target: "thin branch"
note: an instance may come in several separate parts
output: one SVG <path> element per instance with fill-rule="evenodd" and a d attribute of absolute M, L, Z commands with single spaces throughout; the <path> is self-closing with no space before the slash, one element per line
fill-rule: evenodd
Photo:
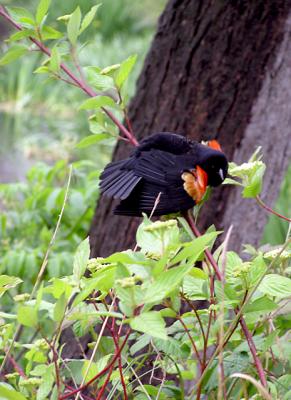
<path fill-rule="evenodd" d="M 259 205 L 270 213 L 290 223 L 291 223 L 291 219 L 287 217 L 286 217 L 279 213 L 274 210 L 265 204 L 259 196 L 256 196 L 256 200 Z"/>
<path fill-rule="evenodd" d="M 119 351 L 115 353 L 115 354 L 113 358 L 109 364 L 101 371 L 97 374 L 85 384 L 77 389 L 66 394 L 62 396 L 59 400 L 64 400 L 82 391 L 92 384 L 94 382 L 100 377 L 104 375 L 105 373 L 111 369 L 111 368 L 115 363 L 122 351 L 127 341 L 130 334 L 131 330 L 132 329 L 128 328 L 125 338 L 122 344 L 119 348 Z"/>
<path fill-rule="evenodd" d="M 237 313 L 238 319 L 240 322 L 241 326 L 246 338 L 255 363 L 260 380 L 263 386 L 267 385 L 266 379 L 262 364 L 257 354 L 256 348 L 251 334 L 248 329 L 246 324 L 243 318 L 242 313 L 243 307 Z M 206 249 L 205 254 L 213 268 L 216 273 L 217 278 L 221 281 L 223 278 L 218 266 L 211 253 Z M 196 237 L 202 236 L 201 235 L 192 218 L 189 210 L 188 212 L 183 214 L 185 218 Z M 220 346 L 218 346 L 214 354 L 209 361 L 208 366 L 220 350 Z M 201 383 L 205 375 L 206 367 L 200 378 L 198 383 L 202 384 Z M 237 321 L 234 322 L 237 323 Z"/>
<path fill-rule="evenodd" d="M 198 361 L 201 367 L 202 362 L 198 351 L 195 343 L 186 325 L 182 319 L 178 314 L 176 317 L 179 320 L 185 331 L 188 336 L 193 348 L 195 354 Z"/>
<path fill-rule="evenodd" d="M 201 234 L 195 224 L 191 215 L 191 211 L 186 211 L 188 212 L 183 213 L 183 215 L 190 227 L 195 236 L 197 237 L 201 236 Z M 217 264 L 213 257 L 213 256 L 207 248 L 205 251 L 205 254 L 207 258 L 212 266 L 216 274 L 218 279 L 221 280 L 222 278 L 222 276 Z"/>
<path fill-rule="evenodd" d="M 61 70 L 82 90 L 90 97 L 95 97 L 96 95 L 92 88 L 91 88 L 74 74 L 63 62 L 60 65 Z M 132 145 L 137 146 L 138 142 L 132 133 L 128 131 L 126 127 L 115 117 L 113 113 L 106 108 L 102 107 L 102 109 L 106 114 L 114 123 L 124 135 L 128 138 Z M 4 17 L 10 24 L 14 26 L 15 29 L 22 31 L 23 29 L 21 25 L 15 22 L 7 12 L 3 6 L 0 6 L 0 16 Z M 30 36 L 29 39 L 45 54 L 49 57 L 51 56 L 51 52 L 49 48 L 48 48 L 40 41 Z"/>

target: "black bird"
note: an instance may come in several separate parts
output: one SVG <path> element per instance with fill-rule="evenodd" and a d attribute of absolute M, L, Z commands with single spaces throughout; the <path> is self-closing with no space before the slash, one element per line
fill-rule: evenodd
<path fill-rule="evenodd" d="M 200 202 L 208 186 L 217 186 L 221 184 L 226 176 L 228 168 L 228 162 L 217 141 L 209 141 L 206 145 L 187 139 L 184 136 L 172 133 L 165 132 L 154 134 L 141 141 L 139 145 L 127 159 L 110 163 L 106 166 L 101 175 L 100 181 L 101 194 L 121 200 L 119 204 L 114 211 L 115 214 L 131 216 L 139 216 L 143 213 L 151 214 L 154 208 L 154 215 L 164 215 L 187 210 Z"/>

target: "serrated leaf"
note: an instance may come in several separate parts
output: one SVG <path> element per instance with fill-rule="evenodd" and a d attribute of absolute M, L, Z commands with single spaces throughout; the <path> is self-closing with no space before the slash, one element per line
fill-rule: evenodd
<path fill-rule="evenodd" d="M 11 47 L 10 47 L 6 53 L 1 57 L 0 62 L 0 66 L 2 66 L 10 63 L 16 60 L 22 56 L 27 52 L 27 47 L 26 47 L 22 45 L 15 45 Z"/>
<path fill-rule="evenodd" d="M 84 274 L 86 270 L 87 265 L 89 258 L 90 253 L 89 238 L 86 238 L 85 240 L 81 242 L 77 249 L 77 251 L 74 257 L 73 269 L 73 273 L 74 277 L 78 282 L 80 279 Z"/>
<path fill-rule="evenodd" d="M 137 59 L 137 55 L 132 55 L 124 61 L 122 62 L 115 78 L 115 81 L 118 88 L 120 89 L 128 77 L 132 69 L 135 64 Z"/>
<path fill-rule="evenodd" d="M 145 312 L 131 319 L 130 324 L 131 328 L 138 331 L 145 333 L 153 337 L 160 338 L 166 340 L 168 339 L 166 330 L 165 326 L 165 322 L 161 316 L 158 311 L 152 311 L 148 312 Z"/>
<path fill-rule="evenodd" d="M 109 138 L 112 137 L 110 134 L 106 133 L 102 133 L 98 134 L 90 135 L 81 140 L 76 146 L 78 148 L 85 148 L 90 146 L 98 142 Z"/>
<path fill-rule="evenodd" d="M 16 391 L 13 387 L 6 383 L 1 382 L 0 385 L 0 399 L 3 400 L 27 400 L 27 397 L 26 397 L 22 394 L 21 393 Z"/>
<path fill-rule="evenodd" d="M 29 327 L 35 327 L 37 324 L 38 320 L 37 315 L 37 311 L 36 307 L 23 305 L 18 307 L 17 318 L 19 323 L 22 325 Z"/>
<path fill-rule="evenodd" d="M 154 282 L 148 288 L 145 293 L 144 299 L 144 303 L 152 303 L 160 301 L 169 295 L 175 288 L 179 288 L 181 282 L 184 277 L 192 268 L 192 264 L 188 265 L 171 268 L 170 270 L 162 272 Z"/>
<path fill-rule="evenodd" d="M 39 4 L 37 8 L 36 15 L 36 21 L 38 25 L 40 25 L 43 19 L 47 13 L 51 2 L 51 0 L 40 0 Z"/>
<path fill-rule="evenodd" d="M 107 106 L 114 107 L 115 107 L 115 103 L 113 99 L 111 97 L 105 96 L 95 96 L 97 97 L 87 99 L 86 101 L 82 103 L 82 104 L 79 108 L 80 110 L 84 109 L 85 110 L 96 109 Z"/>
<path fill-rule="evenodd" d="M 72 46 L 74 46 L 76 45 L 78 36 L 80 31 L 81 15 L 81 11 L 79 7 L 79 5 L 75 10 L 70 16 L 67 27 L 67 32 L 70 43 L 71 41 Z"/>
<path fill-rule="evenodd" d="M 263 279 L 258 288 L 259 291 L 267 295 L 276 297 L 281 298 L 283 298 L 291 296 L 291 279 L 277 274 L 267 274 Z"/>
<path fill-rule="evenodd" d="M 90 25 L 94 18 L 98 9 L 101 5 L 102 4 L 98 4 L 98 5 L 93 6 L 87 14 L 85 15 L 81 24 L 80 30 L 79 32 L 80 34 Z"/>

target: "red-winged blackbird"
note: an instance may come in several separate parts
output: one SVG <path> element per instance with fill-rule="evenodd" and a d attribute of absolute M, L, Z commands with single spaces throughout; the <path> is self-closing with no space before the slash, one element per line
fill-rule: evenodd
<path fill-rule="evenodd" d="M 225 179 L 228 168 L 228 162 L 218 143 L 214 140 L 205 145 L 187 139 L 181 135 L 166 132 L 154 134 L 143 140 L 128 159 L 110 163 L 105 168 L 101 175 L 101 194 L 121 200 L 119 204 L 114 211 L 115 214 L 133 216 L 139 216 L 143 213 L 150 214 L 155 206 L 154 215 L 163 215 L 187 210 L 200 202 L 208 186 L 218 186 Z"/>

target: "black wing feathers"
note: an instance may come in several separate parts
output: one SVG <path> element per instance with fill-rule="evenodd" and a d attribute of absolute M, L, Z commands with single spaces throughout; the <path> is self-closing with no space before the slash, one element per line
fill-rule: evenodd
<path fill-rule="evenodd" d="M 183 183 L 181 176 L 184 170 L 188 168 L 188 164 L 193 166 L 193 157 L 186 154 L 190 148 L 190 144 L 183 136 L 165 133 L 161 133 L 149 137 L 141 142 L 141 143 L 135 151 L 128 159 L 111 163 L 107 166 L 101 175 L 100 180 L 101 193 L 117 199 L 122 200 L 115 210 L 115 214 L 138 216 L 143 212 L 150 214 L 152 211 L 159 193 L 161 193 L 160 199 L 155 211 L 154 215 L 161 215 L 186 210 L 194 206 L 195 202 L 186 192 L 183 187 Z"/>

